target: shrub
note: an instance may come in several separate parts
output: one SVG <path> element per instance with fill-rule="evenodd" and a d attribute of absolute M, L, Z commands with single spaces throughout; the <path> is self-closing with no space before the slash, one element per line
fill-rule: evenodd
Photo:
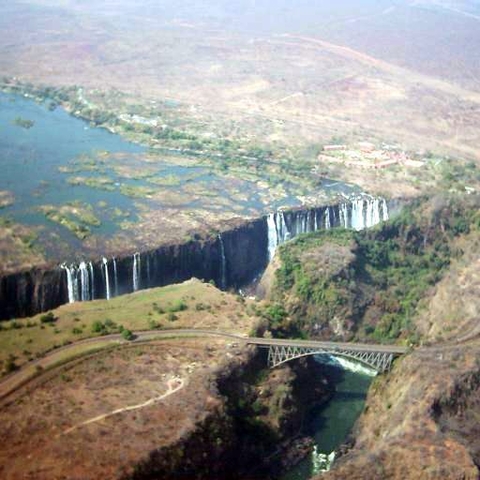
<path fill-rule="evenodd" d="M 177 312 L 186 310 L 188 307 L 186 303 L 182 300 L 178 300 L 173 303 L 173 305 L 167 310 L 170 312 Z"/>
<path fill-rule="evenodd" d="M 116 326 L 115 322 L 114 322 L 110 319 L 106 319 L 104 322 L 104 326 L 107 328 L 115 328 Z"/>
<path fill-rule="evenodd" d="M 41 316 L 40 319 L 41 323 L 55 323 L 57 319 L 54 315 L 53 312 L 48 312 L 48 313 Z"/>
<path fill-rule="evenodd" d="M 93 333 L 102 333 L 105 331 L 105 327 L 102 322 L 98 321 L 93 322 L 91 329 Z"/>
<path fill-rule="evenodd" d="M 149 319 L 148 324 L 149 329 L 152 330 L 160 328 L 160 324 L 157 322 L 151 319 Z"/>
<path fill-rule="evenodd" d="M 10 354 L 6 361 L 5 365 L 5 369 L 6 373 L 10 373 L 18 369 L 18 367 L 15 362 L 15 358 L 14 356 Z"/>
<path fill-rule="evenodd" d="M 130 330 L 126 329 L 123 329 L 121 335 L 122 333 L 122 338 L 128 341 L 130 341 L 134 339 L 134 335 L 133 334 Z"/>

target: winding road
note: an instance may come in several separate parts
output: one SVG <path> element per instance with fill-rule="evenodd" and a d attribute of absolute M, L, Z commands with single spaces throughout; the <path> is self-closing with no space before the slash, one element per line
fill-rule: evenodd
<path fill-rule="evenodd" d="M 237 333 L 232 333 L 215 330 L 201 329 L 171 329 L 169 330 L 152 330 L 135 332 L 134 339 L 130 341 L 124 340 L 121 334 L 113 334 L 85 339 L 56 349 L 47 354 L 43 357 L 32 361 L 23 366 L 19 370 L 8 375 L 0 381 L 0 400 L 4 399 L 19 388 L 38 376 L 40 372 L 48 370 L 66 363 L 79 357 L 98 350 L 118 345 L 132 344 L 177 337 L 219 337 L 232 340 L 241 343 L 265 347 L 272 346 L 292 346 L 312 348 L 341 349 L 345 348 L 361 352 L 372 351 L 393 353 L 397 355 L 408 353 L 408 348 L 394 345 L 379 345 L 355 343 L 302 340 L 282 339 L 251 337 Z"/>

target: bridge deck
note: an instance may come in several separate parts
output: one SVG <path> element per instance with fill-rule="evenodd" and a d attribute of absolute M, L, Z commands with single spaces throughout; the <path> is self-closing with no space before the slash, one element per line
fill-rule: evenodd
<path fill-rule="evenodd" d="M 303 340 L 281 339 L 274 339 L 249 337 L 245 339 L 246 343 L 256 345 L 260 347 L 280 346 L 291 347 L 297 347 L 325 349 L 330 351 L 336 349 L 363 352 L 370 352 L 387 353 L 395 355 L 402 355 L 408 352 L 410 348 L 401 346 L 391 345 L 367 344 L 357 343 Z"/>

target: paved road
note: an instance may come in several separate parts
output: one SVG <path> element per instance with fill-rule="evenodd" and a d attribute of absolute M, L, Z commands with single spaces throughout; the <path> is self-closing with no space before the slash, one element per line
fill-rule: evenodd
<path fill-rule="evenodd" d="M 155 330 L 136 332 L 134 340 L 129 342 L 123 339 L 122 334 L 113 334 L 81 340 L 54 350 L 45 355 L 45 357 L 31 361 L 15 372 L 3 378 L 0 382 L 0 399 L 4 398 L 29 381 L 38 373 L 38 369 L 48 369 L 67 360 L 69 351 L 73 357 L 90 352 L 99 348 L 103 348 L 117 344 L 124 344 L 139 343 L 158 339 L 174 337 L 220 337 L 241 343 L 262 346 L 278 345 L 307 347 L 331 349 L 348 349 L 358 351 L 386 352 L 398 355 L 404 354 L 409 350 L 405 347 L 369 344 L 326 342 L 283 339 L 275 339 L 248 337 L 244 335 L 213 330 L 203 329 L 173 329 L 169 330 Z"/>

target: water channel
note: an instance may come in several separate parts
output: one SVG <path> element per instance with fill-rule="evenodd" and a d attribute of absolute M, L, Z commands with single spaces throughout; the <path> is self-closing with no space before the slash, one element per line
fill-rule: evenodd
<path fill-rule="evenodd" d="M 312 410 L 306 422 L 305 433 L 313 437 L 315 442 L 314 451 L 306 458 L 282 476 L 280 480 L 306 480 L 317 474 L 328 470 L 334 458 L 334 452 L 346 439 L 354 424 L 364 407 L 366 396 L 375 372 L 356 363 L 343 360 L 336 360 L 326 356 L 319 356 L 315 359 L 325 367 L 325 375 L 335 384 L 335 392 L 331 400 L 326 404 Z"/>

